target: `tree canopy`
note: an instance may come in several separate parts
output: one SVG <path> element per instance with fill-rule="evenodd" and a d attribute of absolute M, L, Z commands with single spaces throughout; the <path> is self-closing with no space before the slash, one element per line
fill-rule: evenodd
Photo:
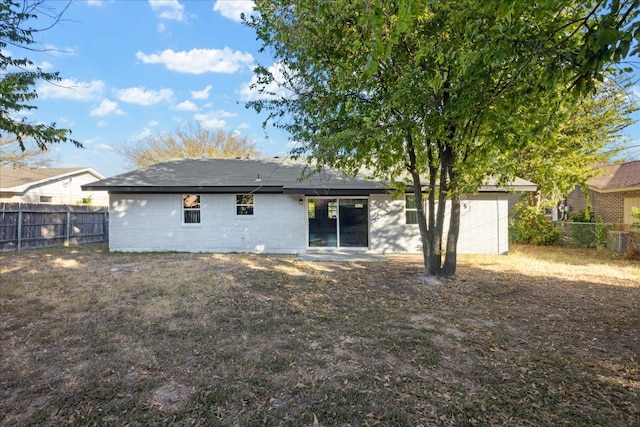
<path fill-rule="evenodd" d="M 36 167 L 49 166 L 54 163 L 55 159 L 54 152 L 49 150 L 42 150 L 31 140 L 22 142 L 22 147 L 16 138 L 0 138 L 0 166 L 23 167 Z"/>
<path fill-rule="evenodd" d="M 51 143 L 69 142 L 78 147 L 82 146 L 79 142 L 69 138 L 71 130 L 57 127 L 55 123 L 47 124 L 36 122 L 29 122 L 22 112 L 37 109 L 32 103 L 38 96 L 33 86 L 39 81 L 55 82 L 60 80 L 59 73 L 45 72 L 26 57 L 14 56 L 10 49 L 33 51 L 37 46 L 34 35 L 56 24 L 60 18 L 59 14 L 51 15 L 43 0 L 32 1 L 28 0 L 21 1 L 4 0 L 0 1 L 0 133 L 4 133 L 10 138 L 15 137 L 21 149 L 25 150 L 24 140 L 29 139 L 35 141 L 39 149 L 44 150 Z M 42 16 L 46 16 L 52 21 L 43 28 L 37 28 L 32 25 Z"/>
<path fill-rule="evenodd" d="M 536 144 L 545 143 L 561 128 L 563 106 L 573 104 L 602 80 L 608 65 L 625 57 L 630 51 L 634 37 L 638 38 L 637 1 L 583 2 L 560 0 L 533 3 L 529 1 L 421 0 L 396 1 L 318 0 L 257 0 L 257 14 L 246 21 L 279 64 L 280 76 L 275 76 L 265 67 L 257 67 L 258 87 L 265 96 L 248 104 L 258 111 L 267 111 L 271 120 L 303 144 L 293 154 L 310 156 L 314 161 L 352 172 L 365 165 L 381 178 L 391 179 L 401 189 L 409 188 L 414 191 L 423 249 L 426 275 L 454 275 L 460 215 L 460 196 L 476 191 L 490 175 L 505 181 L 515 175 L 517 162 L 497 162 Z M 282 97 L 268 91 L 274 81 L 286 88 L 291 96 Z M 450 205 L 447 236 L 444 228 L 447 199 Z"/>
<path fill-rule="evenodd" d="M 184 158 L 244 157 L 258 154 L 257 148 L 245 138 L 235 133 L 230 133 L 219 130 L 213 131 L 198 125 L 190 125 L 183 129 L 178 128 L 171 132 L 152 135 L 138 141 L 125 145 L 123 153 L 132 168 L 143 167 L 173 159 Z"/>
<path fill-rule="evenodd" d="M 634 122 L 630 115 L 638 109 L 638 105 L 629 94 L 629 82 L 622 82 L 611 76 L 602 82 L 597 84 L 595 93 L 590 93 L 573 104 L 565 103 L 557 113 L 561 118 L 560 124 L 553 133 L 542 135 L 538 142 L 529 144 L 521 150 L 500 158 L 501 162 L 515 162 L 517 175 L 538 184 L 538 192 L 531 198 L 523 201 L 541 208 L 553 206 L 578 186 L 582 185 L 598 172 L 594 165 L 609 163 L 626 148 L 627 140 L 622 131 Z"/>

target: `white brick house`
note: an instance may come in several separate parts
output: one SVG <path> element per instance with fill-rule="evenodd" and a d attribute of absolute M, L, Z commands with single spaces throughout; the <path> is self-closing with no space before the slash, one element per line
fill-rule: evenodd
<path fill-rule="evenodd" d="M 83 186 L 84 190 L 109 191 L 110 227 L 110 250 L 117 251 L 250 252 L 295 254 L 320 249 L 366 250 L 378 253 L 420 252 L 420 238 L 410 195 L 395 201 L 387 185 L 378 181 L 344 178 L 335 171 L 324 171 L 301 181 L 305 165 L 281 160 L 207 159 L 184 159 L 162 163 Z M 508 252 L 508 192 L 495 186 L 484 186 L 477 195 L 470 195 L 462 201 L 461 229 L 458 247 L 459 253 L 504 254 Z M 535 191 L 536 185 L 523 180 L 516 180 L 511 187 L 516 191 Z"/>

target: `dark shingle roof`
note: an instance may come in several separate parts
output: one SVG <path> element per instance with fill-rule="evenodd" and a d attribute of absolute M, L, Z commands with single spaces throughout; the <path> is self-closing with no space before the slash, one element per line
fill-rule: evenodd
<path fill-rule="evenodd" d="M 640 161 L 635 161 L 626 163 L 598 166 L 601 172 L 600 176 L 587 180 L 587 185 L 597 191 L 614 191 L 618 189 L 622 189 L 640 186 Z"/>
<path fill-rule="evenodd" d="M 180 159 L 157 164 L 138 170 L 107 178 L 82 187 L 86 190 L 106 190 L 116 193 L 177 192 L 193 191 L 214 193 L 235 192 L 314 194 L 320 195 L 348 194 L 367 194 L 388 192 L 388 188 L 383 182 L 367 180 L 363 175 L 355 179 L 344 177 L 337 171 L 324 170 L 302 180 L 306 164 L 282 159 L 259 160 L 250 159 Z"/>
<path fill-rule="evenodd" d="M 361 174 L 354 178 L 346 177 L 338 171 L 326 168 L 313 174 L 306 163 L 285 159 L 237 159 L 221 158 L 219 159 L 180 159 L 156 164 L 145 168 L 108 178 L 83 186 L 83 190 L 101 190 L 116 193 L 183 193 L 188 192 L 211 193 L 281 193 L 325 196 L 342 196 L 375 194 L 392 192 L 388 183 L 378 180 L 372 180 Z M 517 178 L 507 186 L 517 191 L 535 191 L 536 185 L 528 181 Z M 479 191 L 506 191 L 494 181 L 489 180 Z"/>

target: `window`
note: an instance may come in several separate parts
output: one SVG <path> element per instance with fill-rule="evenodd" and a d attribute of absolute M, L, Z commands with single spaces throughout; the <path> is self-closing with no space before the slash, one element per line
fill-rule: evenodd
<path fill-rule="evenodd" d="M 182 195 L 183 203 L 183 224 L 200 224 L 200 195 Z"/>
<path fill-rule="evenodd" d="M 52 196 L 41 196 L 39 197 L 40 203 L 51 203 L 52 201 Z"/>
<path fill-rule="evenodd" d="M 251 194 L 247 194 L 243 195 L 236 195 L 236 215 L 241 216 L 250 216 L 254 215 L 254 196 Z"/>
<path fill-rule="evenodd" d="M 406 224 L 418 224 L 417 213 L 417 209 L 415 201 L 415 194 L 406 194 L 405 197 L 405 214 Z"/>

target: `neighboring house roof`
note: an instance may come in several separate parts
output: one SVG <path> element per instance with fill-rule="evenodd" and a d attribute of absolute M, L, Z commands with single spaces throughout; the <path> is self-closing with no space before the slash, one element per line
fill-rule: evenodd
<path fill-rule="evenodd" d="M 174 193 L 191 192 L 214 193 L 236 193 L 240 192 L 318 195 L 361 195 L 391 192 L 388 183 L 368 179 L 364 174 L 354 178 L 346 177 L 338 171 L 326 169 L 302 179 L 307 164 L 286 159 L 269 159 L 186 159 L 174 160 L 153 165 L 146 168 L 122 174 L 81 186 L 85 190 L 101 190 L 116 193 Z M 513 188 L 518 191 L 534 191 L 536 186 L 528 181 L 517 179 Z M 481 191 L 502 191 L 494 184 L 489 184 Z"/>
<path fill-rule="evenodd" d="M 587 180 L 587 186 L 591 189 L 598 192 L 611 192 L 626 191 L 640 189 L 640 161 L 634 161 L 620 164 L 614 164 L 598 166 L 601 172 L 599 176 Z"/>
<path fill-rule="evenodd" d="M 90 168 L 55 168 L 41 167 L 37 168 L 19 167 L 0 167 L 0 192 L 7 193 L 13 193 L 17 195 L 22 195 L 29 191 L 33 187 L 86 173 L 93 175 L 98 179 L 102 179 L 105 177 Z"/>

